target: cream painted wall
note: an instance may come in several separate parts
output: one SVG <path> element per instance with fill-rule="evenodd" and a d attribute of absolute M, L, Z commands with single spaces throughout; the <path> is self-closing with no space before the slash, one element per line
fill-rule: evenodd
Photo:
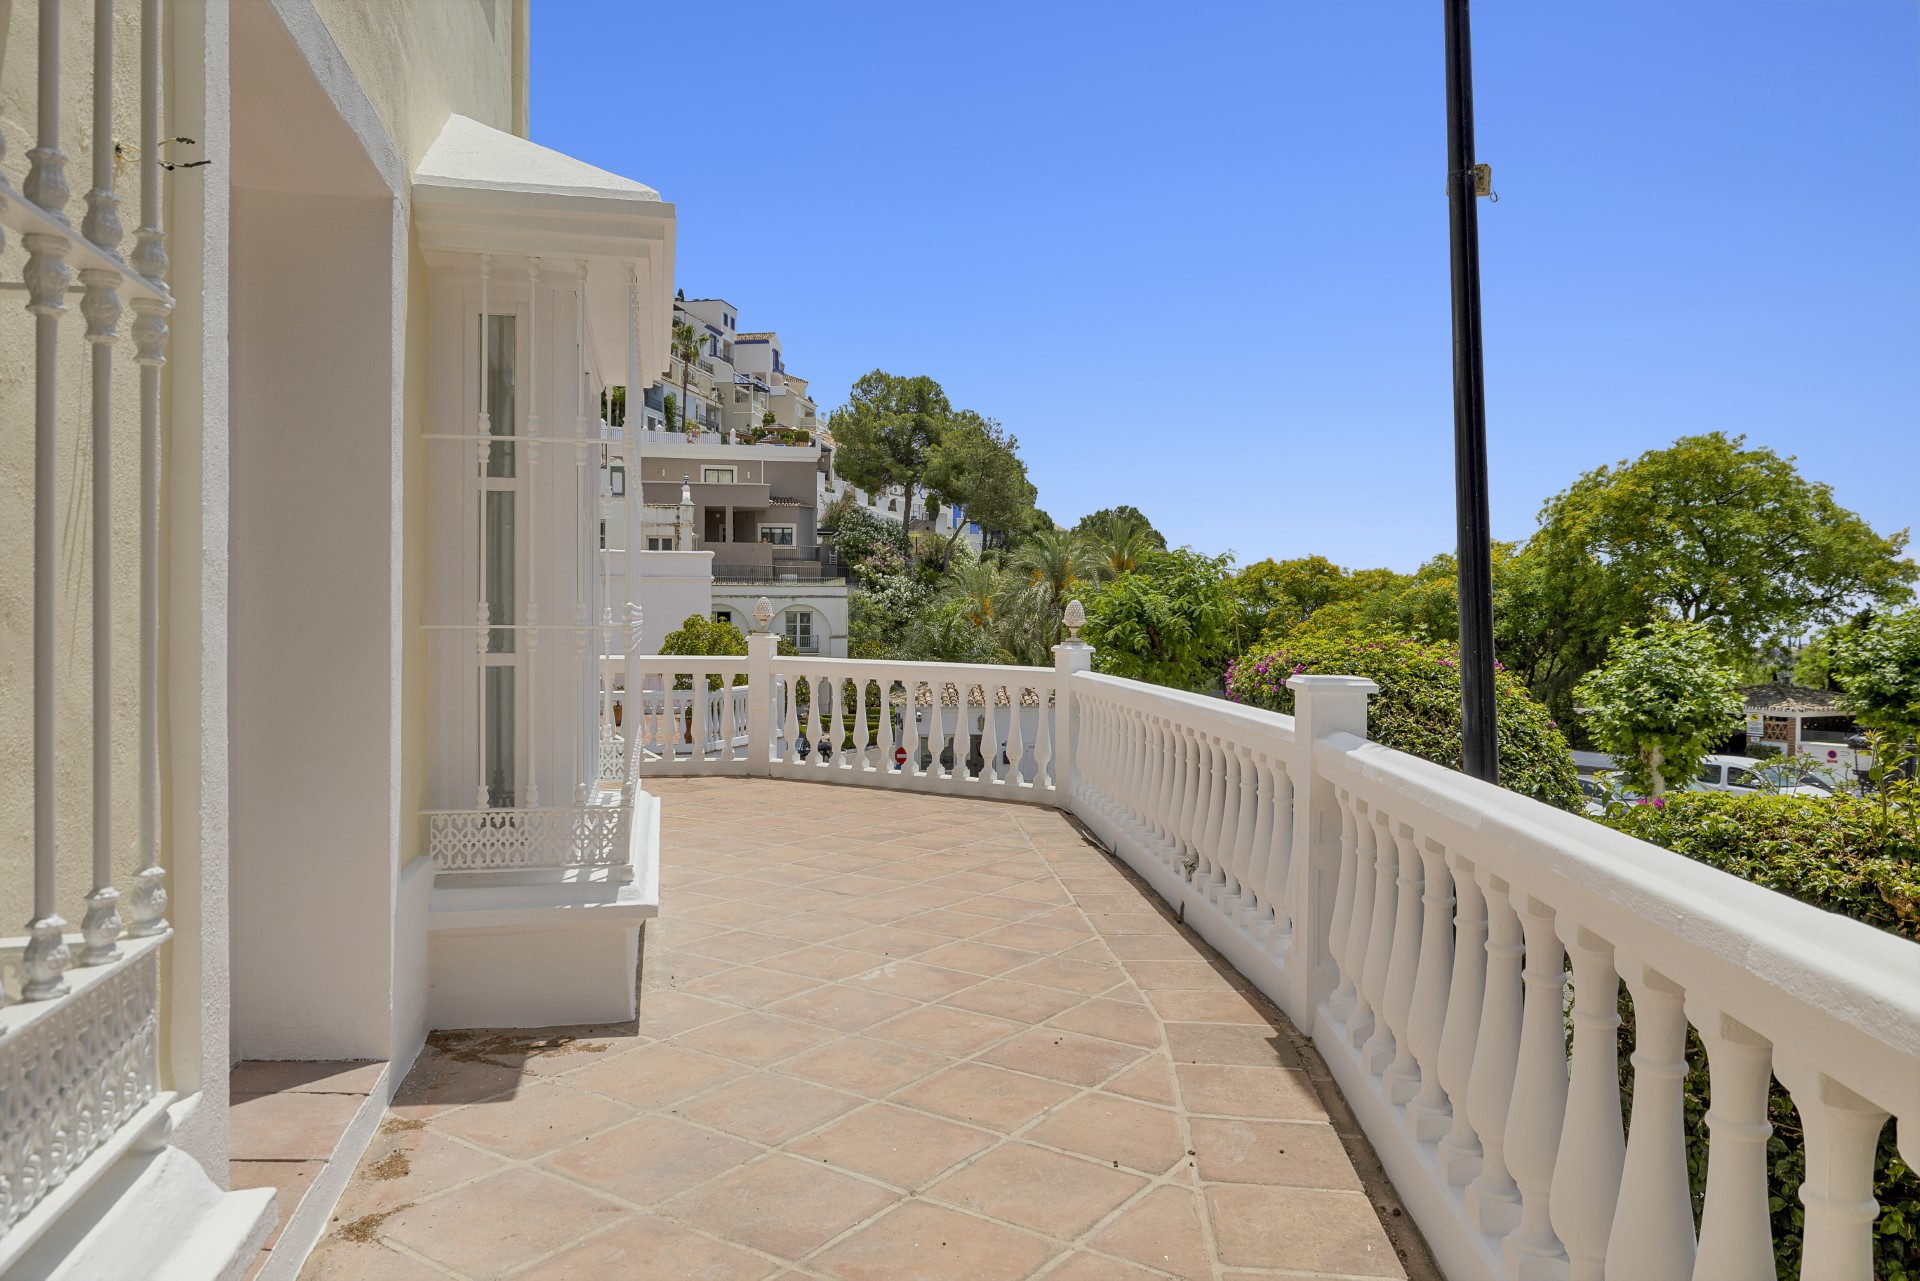
<path fill-rule="evenodd" d="M 56 460 L 56 815 L 61 914 L 77 928 L 91 879 L 92 521 L 90 354 L 75 293 L 60 328 L 60 416 Z M 27 866 L 33 839 L 32 637 L 33 617 L 34 319 L 24 311 L 24 293 L 0 293 L 0 841 Z M 137 831 L 139 377 L 133 358 L 128 308 L 115 350 L 113 471 L 114 673 L 113 828 L 120 876 L 134 872 Z M 17 191 L 23 183 L 36 130 L 36 6 L 0 0 L 0 131 L 5 137 L 4 173 Z M 91 172 L 92 0 L 66 0 L 62 9 L 62 135 L 72 196 L 68 216 L 78 225 Z M 123 138 L 138 138 L 137 6 L 123 6 L 114 48 L 115 133 Z M 0 935 L 19 934 L 31 911 L 31 877 L 0 875 Z M 138 219 L 138 166 L 123 162 L 116 176 L 128 251 Z M 26 254 L 11 234 L 0 252 L 0 278 L 18 282 Z"/>
<path fill-rule="evenodd" d="M 411 174 L 452 112 L 510 132 L 516 129 L 516 103 L 525 101 L 525 60 L 516 56 L 514 33 L 526 25 L 519 15 L 530 0 L 311 0 L 402 156 L 407 174 Z"/>

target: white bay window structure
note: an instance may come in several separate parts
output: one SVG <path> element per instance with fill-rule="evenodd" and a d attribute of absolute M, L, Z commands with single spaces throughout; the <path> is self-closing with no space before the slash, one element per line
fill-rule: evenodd
<path fill-rule="evenodd" d="M 639 384 L 639 370 L 665 366 L 673 215 L 652 190 L 456 115 L 420 163 L 413 186 L 415 218 L 429 273 L 428 507 L 428 850 L 436 870 L 430 954 L 434 1021 L 451 1026 L 554 1022 L 556 1000 L 580 1020 L 631 1018 L 638 924 L 657 902 L 651 802 L 623 770 L 603 779 L 615 670 L 634 640 L 639 605 L 607 571 L 602 530 L 637 525 L 637 440 L 598 412 L 606 386 Z M 503 988 L 494 962 L 519 976 Z"/>

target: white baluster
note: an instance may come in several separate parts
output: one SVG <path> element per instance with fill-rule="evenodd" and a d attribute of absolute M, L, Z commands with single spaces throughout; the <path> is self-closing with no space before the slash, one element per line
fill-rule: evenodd
<path fill-rule="evenodd" d="M 1346 962 L 1345 952 L 1353 914 L 1357 852 L 1357 827 L 1352 794 L 1343 788 L 1336 788 L 1335 793 L 1341 814 L 1340 865 L 1334 902 L 1329 924 L 1329 949 L 1341 978 L 1328 1000 L 1328 1011 L 1335 1022 L 1344 1022 L 1352 1012 L 1354 987 L 1353 976 Z"/>
<path fill-rule="evenodd" d="M 91 353 L 92 501 L 92 885 L 81 929 L 85 944 L 76 964 L 103 964 L 120 956 L 117 942 L 124 925 L 118 911 L 119 894 L 113 883 L 112 791 L 113 755 L 112 428 L 112 358 L 122 307 L 117 293 L 122 274 L 111 269 L 87 269 L 79 273 L 86 290 L 81 304 Z M 101 248 L 116 253 L 123 235 L 113 188 L 113 0 L 95 0 L 92 186 L 87 193 L 83 234 Z"/>
<path fill-rule="evenodd" d="M 1373 1031 L 1363 1048 L 1363 1064 L 1370 1073 L 1378 1076 L 1391 1061 L 1393 1054 L 1393 1034 L 1385 1013 L 1389 969 L 1394 942 L 1394 925 L 1398 902 L 1397 876 L 1399 857 L 1388 817 L 1376 809 L 1372 816 L 1376 832 L 1375 881 L 1366 961 L 1363 973 L 1363 987 L 1369 1008 L 1373 1013 Z"/>
<path fill-rule="evenodd" d="M 1688 1009 L 1707 1054 L 1710 1076 L 1710 1108 L 1705 1117 L 1710 1136 L 1705 1197 L 1692 1281 L 1775 1281 L 1776 1268 L 1771 1231 L 1768 1182 L 1767 1142 L 1772 1133 L 1768 1110 L 1771 1043 L 1749 1028 L 1715 1009 Z"/>
<path fill-rule="evenodd" d="M 1374 1021 L 1372 1002 L 1367 992 L 1365 980 L 1366 957 L 1372 951 L 1371 942 L 1374 900 L 1377 887 L 1378 829 L 1369 806 L 1355 798 L 1356 844 L 1354 895 L 1344 955 L 1344 969 L 1352 984 L 1351 1009 L 1345 1021 L 1345 1033 L 1351 1045 L 1360 1046 L 1371 1033 Z"/>
<path fill-rule="evenodd" d="M 1523 1023 L 1522 960 L 1525 951 L 1520 923 L 1511 903 L 1509 883 L 1480 869 L 1475 876 L 1484 896 L 1488 919 L 1487 963 L 1484 996 L 1468 1091 L 1468 1111 L 1482 1148 L 1482 1167 L 1465 1192 L 1467 1218 L 1479 1233 L 1498 1240 L 1514 1230 L 1520 1222 L 1520 1194 L 1507 1163 L 1505 1146 Z"/>
<path fill-rule="evenodd" d="M 161 437 L 159 403 L 168 337 L 168 303 L 145 297 L 134 300 L 135 319 L 132 328 L 140 374 L 141 458 L 140 536 L 141 540 L 139 743 L 139 865 L 127 903 L 128 937 L 147 937 L 166 930 L 164 871 L 159 865 L 159 582 Z M 136 230 L 132 266 L 155 283 L 163 281 L 168 269 L 159 186 L 159 97 L 161 22 L 159 0 L 142 0 L 141 39 L 141 224 Z"/>
<path fill-rule="evenodd" d="M 1804 1210 L 1802 1281 L 1866 1281 L 1873 1276 L 1873 1226 L 1879 1207 L 1872 1193 L 1876 1147 L 1888 1113 L 1847 1087 L 1780 1046 L 1776 1051 L 1775 1071 L 1792 1096 L 1802 1120 L 1807 1170 L 1799 1194 Z"/>
<path fill-rule="evenodd" d="M 1615 1281 L 1644 1278 L 1648 1281 L 1689 1281 L 1695 1257 L 1694 1225 L 1685 1144 L 1684 1087 L 1686 1031 L 1683 988 L 1645 965 L 1629 962 L 1621 966 L 1633 997 L 1635 1035 L 1632 1113 L 1605 1271 Z M 1576 997 L 1580 978 L 1576 971 Z"/>
<path fill-rule="evenodd" d="M 1503 1244 L 1503 1263 L 1509 1278 L 1554 1273 L 1565 1254 L 1551 1224 L 1550 1208 L 1553 1172 L 1564 1116 L 1568 1084 L 1565 1039 L 1565 956 L 1555 930 L 1555 915 L 1550 904 L 1516 891 L 1515 902 L 1525 935 L 1525 1001 L 1519 1054 L 1507 1127 L 1507 1158 L 1522 1195 L 1522 1222 Z"/>
<path fill-rule="evenodd" d="M 1439 1059 L 1451 991 L 1454 937 L 1452 914 L 1454 895 L 1443 848 L 1431 840 L 1422 841 L 1419 852 L 1423 873 L 1421 941 L 1406 1041 L 1417 1064 L 1420 1095 L 1409 1104 L 1408 1120 L 1422 1142 L 1437 1142 L 1450 1130 L 1451 1121 L 1450 1101 L 1440 1082 Z"/>
<path fill-rule="evenodd" d="M 1559 924 L 1560 937 L 1571 955 L 1573 978 L 1573 1040 L 1565 1116 L 1553 1174 L 1550 1219 L 1566 1250 L 1573 1281 L 1602 1281 L 1607 1270 L 1608 1238 L 1613 1228 L 1624 1157 L 1617 1052 L 1619 979 L 1615 971 L 1612 946 L 1603 938 L 1564 919 Z"/>
<path fill-rule="evenodd" d="M 1240 795 L 1240 812 L 1247 815 L 1240 859 L 1238 894 L 1235 915 L 1242 929 L 1262 940 L 1273 932 L 1273 895 L 1267 892 L 1267 873 L 1279 859 L 1273 845 L 1273 762 L 1249 749 L 1244 754 Z"/>
<path fill-rule="evenodd" d="M 66 923 L 56 912 L 55 810 L 54 629 L 55 543 L 54 518 L 58 404 L 58 327 L 71 274 L 65 259 L 71 245 L 64 236 L 38 233 L 21 237 L 28 256 L 23 275 L 29 294 L 27 309 L 35 318 L 34 569 L 34 910 L 22 963 L 28 975 L 22 998 L 35 1001 L 62 995 L 69 989 L 64 974 L 72 958 L 63 937 Z M 39 11 L 37 145 L 28 152 L 30 169 L 22 190 L 27 199 L 61 220 L 69 195 L 59 143 L 60 0 L 41 0 Z"/>
<path fill-rule="evenodd" d="M 1424 871 L 1413 830 L 1402 824 L 1394 830 L 1398 854 L 1397 900 L 1392 954 L 1389 964 L 1385 1011 L 1392 1034 L 1393 1061 L 1384 1071 L 1386 1092 L 1392 1103 L 1407 1104 L 1419 1089 L 1419 1071 L 1411 1046 L 1410 1025 L 1418 962 L 1422 949 Z"/>
<path fill-rule="evenodd" d="M 1453 967 L 1439 1061 L 1439 1077 L 1449 1099 L 1452 1123 L 1449 1133 L 1441 1140 L 1435 1156 L 1444 1181 L 1451 1186 L 1461 1186 L 1472 1180 L 1481 1170 L 1481 1146 L 1469 1115 L 1468 1099 L 1485 990 L 1487 959 L 1487 920 L 1485 902 L 1472 862 L 1450 853 L 1448 860 L 1455 892 Z"/>
<path fill-rule="evenodd" d="M 1255 912 L 1260 910 L 1260 883 L 1254 876 L 1254 844 L 1261 806 L 1260 766 L 1250 749 L 1230 744 L 1230 751 L 1237 765 L 1236 810 L 1227 888 L 1233 920 L 1244 930 L 1248 927 Z"/>

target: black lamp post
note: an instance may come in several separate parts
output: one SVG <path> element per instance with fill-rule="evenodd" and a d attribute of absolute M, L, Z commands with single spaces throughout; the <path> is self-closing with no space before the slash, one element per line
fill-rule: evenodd
<path fill-rule="evenodd" d="M 1462 756 L 1465 773 L 1490 782 L 1499 781 L 1495 709 L 1490 527 L 1476 199 L 1481 185 L 1474 156 L 1469 0 L 1444 0 L 1453 350 L 1458 585 L 1463 717 Z"/>

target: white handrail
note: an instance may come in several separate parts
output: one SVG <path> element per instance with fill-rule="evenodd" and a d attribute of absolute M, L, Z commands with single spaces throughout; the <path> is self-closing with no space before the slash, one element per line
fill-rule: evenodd
<path fill-rule="evenodd" d="M 1048 803 L 1068 808 L 1314 1039 L 1448 1276 L 1461 1281 L 1536 1275 L 1703 1280 L 1772 1273 L 1766 1141 L 1769 1072 L 1790 1091 L 1806 1126 L 1804 1277 L 1866 1280 L 1872 1275 L 1874 1146 L 1889 1115 L 1910 1161 L 1920 1141 L 1920 947 L 1543 804 L 1365 740 L 1367 682 L 1348 677 L 1295 677 L 1296 717 L 1087 672 L 1085 648 L 1062 647 L 1056 669 L 775 656 L 771 637 L 753 637 L 748 658 L 646 658 L 637 669 L 655 692 L 645 774 L 735 773 Z M 1688 1180 L 1683 1090 L 1689 1026 L 1706 1046 L 1712 1093 L 1707 1188 L 1698 1241 Z M 745 745 L 705 732 L 716 701 L 691 694 L 715 677 L 745 703 Z M 1616 1055 L 1621 984 L 1634 1000 L 1633 1111 L 1623 1116 Z M 683 750 L 657 750 L 673 731 Z"/>

